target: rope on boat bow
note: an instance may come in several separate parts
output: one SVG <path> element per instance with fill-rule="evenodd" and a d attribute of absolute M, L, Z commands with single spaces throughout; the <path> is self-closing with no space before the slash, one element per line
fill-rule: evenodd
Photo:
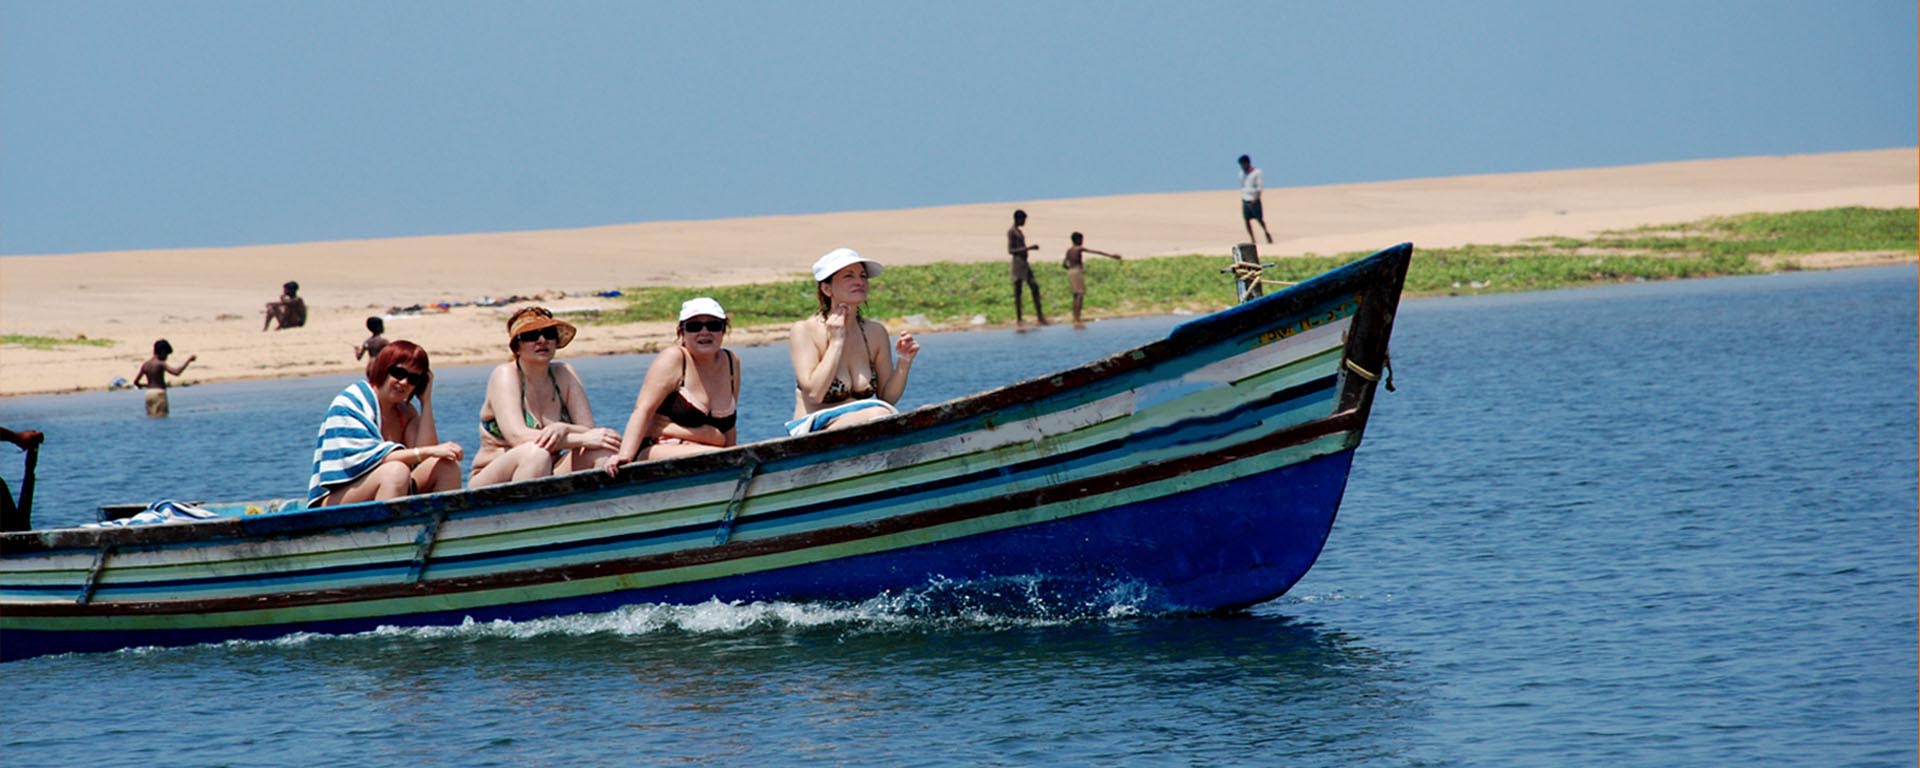
<path fill-rule="evenodd" d="M 1366 370 L 1349 357 L 1344 359 L 1344 366 L 1357 375 L 1370 382 L 1377 382 L 1381 381 L 1381 375 Z M 1385 373 L 1385 387 L 1388 392 L 1395 392 L 1396 388 L 1393 382 L 1393 374 L 1391 365 L 1390 354 L 1383 354 L 1382 366 Z"/>
<path fill-rule="evenodd" d="M 1259 263 L 1236 260 L 1227 268 L 1220 271 L 1233 273 L 1235 280 L 1243 286 L 1239 301 L 1245 302 L 1253 292 L 1254 286 L 1288 286 L 1297 284 L 1297 282 L 1266 279 L 1262 276 L 1264 271 L 1265 265 Z"/>

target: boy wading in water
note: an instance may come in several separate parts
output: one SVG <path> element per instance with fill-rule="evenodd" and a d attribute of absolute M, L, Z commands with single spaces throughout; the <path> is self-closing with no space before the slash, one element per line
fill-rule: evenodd
<path fill-rule="evenodd" d="M 163 338 L 153 344 L 153 357 L 143 363 L 133 381 L 133 387 L 147 389 L 145 400 L 147 417 L 164 418 L 169 416 L 170 412 L 166 378 L 167 374 L 180 375 L 198 356 L 190 355 L 177 367 L 167 365 L 166 361 L 173 351 L 169 342 Z"/>
<path fill-rule="evenodd" d="M 1070 235 L 1072 244 L 1066 251 L 1062 266 L 1067 270 L 1072 296 L 1072 305 L 1073 327 L 1080 330 L 1085 327 L 1081 317 L 1084 297 L 1086 291 L 1083 260 L 1084 253 L 1103 256 L 1119 261 L 1123 258 L 1118 253 L 1110 253 L 1084 247 L 1082 233 L 1076 231 Z"/>
<path fill-rule="evenodd" d="M 1027 217 L 1023 209 L 1013 212 L 1013 226 L 1007 231 L 1008 251 L 1011 257 L 1010 267 L 1016 311 L 1016 326 L 1024 326 L 1021 288 L 1023 283 L 1031 290 L 1038 324 L 1047 325 L 1041 305 L 1040 291 L 1028 261 L 1028 253 L 1038 249 L 1039 245 L 1027 245 L 1022 229 Z"/>

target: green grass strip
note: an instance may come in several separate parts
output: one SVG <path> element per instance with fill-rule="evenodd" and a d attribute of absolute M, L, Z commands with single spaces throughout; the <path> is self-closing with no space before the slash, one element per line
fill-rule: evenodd
<path fill-rule="evenodd" d="M 1449 295 L 1543 290 L 1615 282 L 1752 274 L 1800 269 L 1793 256 L 1839 253 L 1915 253 L 1920 210 L 1853 208 L 1719 217 L 1681 224 L 1605 232 L 1588 239 L 1549 237 L 1512 245 L 1417 249 L 1406 285 L 1408 295 Z M 1225 253 L 1132 259 L 1122 262 L 1088 258 L 1086 316 L 1097 317 L 1217 310 L 1232 301 L 1231 281 L 1219 271 L 1228 261 Z M 920 315 L 937 324 L 965 324 L 976 315 L 995 325 L 1013 322 L 1011 286 L 1005 262 L 889 265 L 867 307 L 868 317 L 883 319 Z M 595 323 L 670 322 L 684 299 L 710 295 L 726 306 L 737 327 L 784 325 L 815 311 L 812 281 L 801 274 L 786 282 L 704 287 L 643 287 L 629 290 L 627 307 L 584 318 Z M 1308 255 L 1269 262 L 1266 279 L 1297 282 L 1369 254 L 1356 252 L 1330 256 Z M 1032 260 L 1050 319 L 1069 319 L 1071 296 L 1057 257 Z"/>
<path fill-rule="evenodd" d="M 73 338 L 65 338 L 12 334 L 0 335 L 0 345 L 15 345 L 37 350 L 49 350 L 67 346 L 88 346 L 103 347 L 112 346 L 115 342 L 109 339 L 91 339 L 84 336 L 77 336 Z"/>

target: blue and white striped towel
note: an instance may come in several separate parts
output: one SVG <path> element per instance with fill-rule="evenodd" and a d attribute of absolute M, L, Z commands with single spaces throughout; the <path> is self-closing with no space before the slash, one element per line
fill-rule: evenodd
<path fill-rule="evenodd" d="M 405 446 L 382 439 L 378 404 L 371 386 L 364 380 L 346 388 L 332 401 L 316 439 L 313 473 L 309 483 L 308 506 L 315 507 L 335 486 L 358 478 L 374 468 L 392 451 Z"/>
<path fill-rule="evenodd" d="M 218 513 L 183 502 L 167 499 L 151 503 L 145 510 L 130 517 L 85 524 L 81 527 L 95 528 L 140 526 L 192 522 L 199 520 L 213 519 L 219 517 Z"/>

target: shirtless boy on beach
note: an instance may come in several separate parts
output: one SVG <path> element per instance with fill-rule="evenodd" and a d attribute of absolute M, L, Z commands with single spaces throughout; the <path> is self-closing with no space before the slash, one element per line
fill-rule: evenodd
<path fill-rule="evenodd" d="M 166 365 L 166 361 L 173 351 L 169 342 L 163 338 L 153 344 L 153 356 L 141 366 L 133 382 L 134 387 L 148 389 L 145 399 L 147 415 L 152 418 L 164 418 L 169 416 L 170 412 L 166 378 L 167 374 L 180 375 L 198 356 L 190 355 L 178 367 Z"/>
<path fill-rule="evenodd" d="M 356 362 L 364 357 L 375 357 L 389 342 L 384 336 L 384 320 L 378 316 L 369 316 L 364 323 L 372 335 L 355 347 L 355 356 Z"/>
<path fill-rule="evenodd" d="M 1062 266 L 1067 270 L 1072 294 L 1072 305 L 1073 327 L 1077 329 L 1084 328 L 1081 315 L 1084 295 L 1086 291 L 1083 258 L 1084 253 L 1103 256 L 1119 261 L 1123 258 L 1118 253 L 1110 253 L 1084 247 L 1082 232 L 1073 232 L 1070 237 L 1072 245 L 1067 249 Z"/>

